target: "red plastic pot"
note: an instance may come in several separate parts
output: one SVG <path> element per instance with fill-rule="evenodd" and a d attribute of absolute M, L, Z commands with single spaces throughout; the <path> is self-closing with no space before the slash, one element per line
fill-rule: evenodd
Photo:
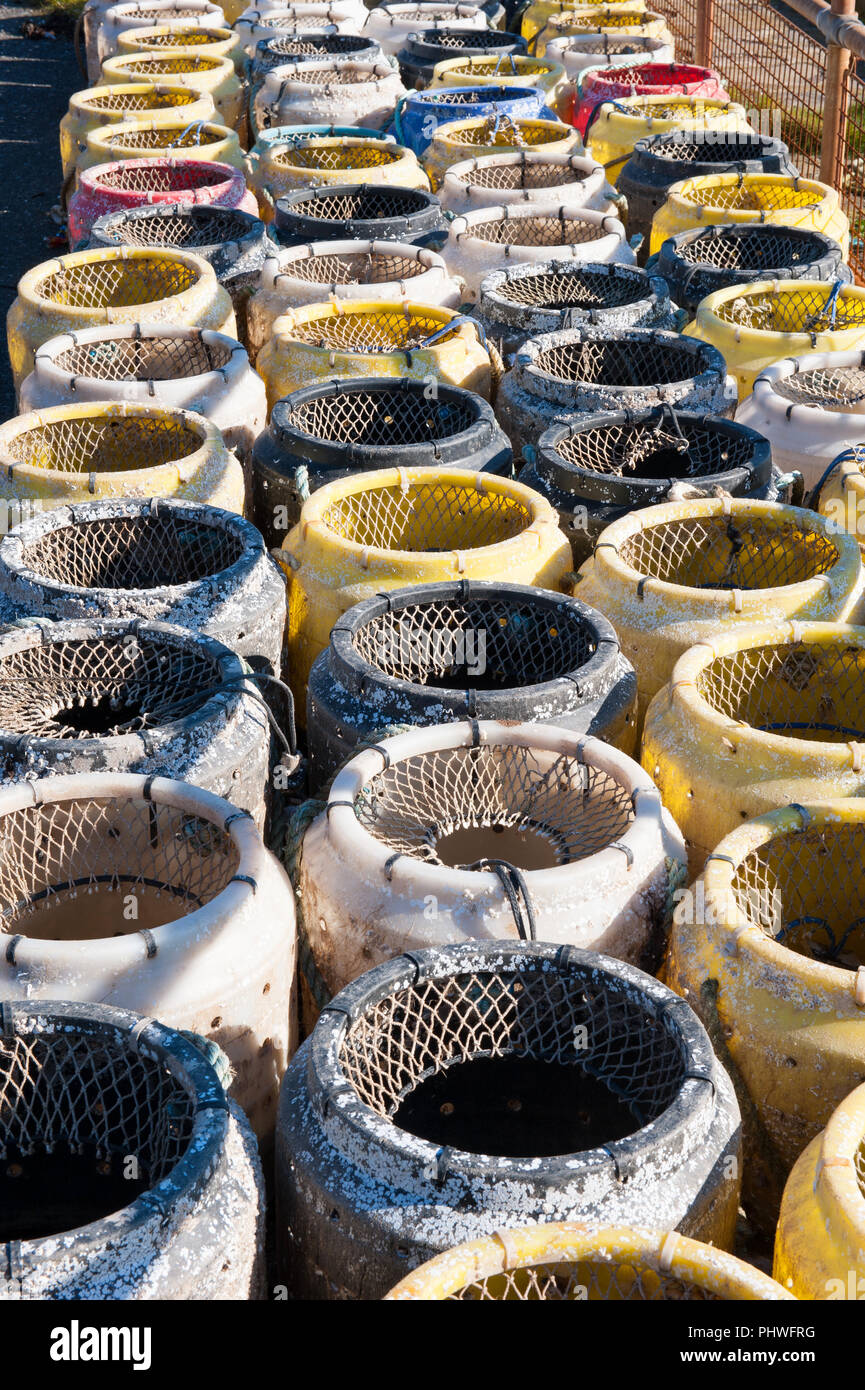
<path fill-rule="evenodd" d="M 726 101 L 731 100 L 718 73 L 709 68 L 685 63 L 646 63 L 627 67 L 617 67 L 588 71 L 578 88 L 573 123 L 581 134 L 585 136 L 594 111 L 605 102 L 632 96 L 681 95 L 715 99 Z"/>
<path fill-rule="evenodd" d="M 231 165 L 192 159 L 156 157 L 148 159 L 121 161 L 97 165 L 80 173 L 78 187 L 68 204 L 68 223 L 70 246 L 79 250 L 86 242 L 95 221 L 106 213 L 125 211 L 155 203 L 208 204 L 258 214 L 256 198 L 247 188 L 243 174 Z"/>

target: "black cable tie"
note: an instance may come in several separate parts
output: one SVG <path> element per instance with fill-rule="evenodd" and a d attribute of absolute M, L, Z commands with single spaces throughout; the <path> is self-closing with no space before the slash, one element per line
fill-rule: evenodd
<path fill-rule="evenodd" d="M 344 800 L 338 801 L 328 801 L 326 808 L 326 814 L 328 818 L 332 810 L 337 807 L 346 807 L 353 810 L 353 802 Z"/>
<path fill-rule="evenodd" d="M 15 1005 L 13 1001 L 2 1001 L 0 1004 L 0 1034 L 6 1038 L 13 1038 L 16 1034 L 15 1017 Z"/>
<path fill-rule="evenodd" d="M 146 949 L 146 958 L 151 959 L 156 956 L 158 948 L 154 933 L 149 929 L 145 928 L 138 931 L 145 941 Z"/>
<path fill-rule="evenodd" d="M 5 955 L 6 961 L 11 965 L 15 965 L 15 951 L 19 942 L 24 939 L 22 934 L 17 934 L 11 938 L 6 948 Z"/>
<path fill-rule="evenodd" d="M 382 770 L 385 771 L 389 770 L 391 766 L 391 759 L 389 754 L 385 748 L 380 744 L 370 745 L 370 750 L 376 752 L 381 756 L 384 765 Z"/>
<path fill-rule="evenodd" d="M 239 882 L 248 884 L 252 889 L 254 895 L 256 894 L 258 885 L 256 880 L 252 877 L 248 875 L 238 873 L 238 874 L 233 875 L 229 882 Z"/>
<path fill-rule="evenodd" d="M 632 868 L 634 861 L 634 857 L 632 849 L 622 842 L 611 842 L 610 848 L 616 849 L 624 853 L 627 859 L 628 869 Z"/>
<path fill-rule="evenodd" d="M 449 1170 L 450 1157 L 453 1149 L 448 1145 L 444 1145 L 436 1152 L 436 1168 L 435 1181 L 437 1185 L 441 1185 L 447 1178 Z"/>
<path fill-rule="evenodd" d="M 223 830 L 227 831 L 234 822 L 240 820 L 253 820 L 254 818 L 249 810 L 239 809 L 231 812 L 223 821 Z"/>
<path fill-rule="evenodd" d="M 401 857 L 401 852 L 396 852 L 387 859 L 384 866 L 384 874 L 387 881 L 391 883 L 392 879 L 393 866 L 397 860 Z"/>
<path fill-rule="evenodd" d="M 150 802 L 152 801 L 152 788 L 155 778 L 155 774 L 146 776 L 142 790 L 142 796 L 145 801 Z"/>
<path fill-rule="evenodd" d="M 706 856 L 704 863 L 704 865 L 712 861 L 725 862 L 734 868 L 734 869 L 738 867 L 737 863 L 729 856 L 715 852 L 713 852 Z"/>
<path fill-rule="evenodd" d="M 475 749 L 479 748 L 481 744 L 479 723 L 476 717 L 473 717 L 469 720 L 472 732 L 472 740 L 471 747 Z"/>

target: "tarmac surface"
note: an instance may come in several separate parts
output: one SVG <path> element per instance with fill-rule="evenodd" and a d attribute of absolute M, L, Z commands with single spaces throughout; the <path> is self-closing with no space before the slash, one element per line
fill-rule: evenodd
<path fill-rule="evenodd" d="M 30 267 L 64 252 L 65 246 L 51 243 L 63 230 L 48 217 L 59 198 L 61 177 L 58 142 L 58 124 L 66 111 L 70 94 L 89 85 L 78 68 L 71 39 L 60 35 L 25 39 L 20 30 L 27 19 L 40 24 L 45 12 L 0 0 L 0 307 L 4 323 L 7 310 L 15 297 L 18 279 Z M 16 413 L 4 333 L 0 362 L 0 422 Z"/>

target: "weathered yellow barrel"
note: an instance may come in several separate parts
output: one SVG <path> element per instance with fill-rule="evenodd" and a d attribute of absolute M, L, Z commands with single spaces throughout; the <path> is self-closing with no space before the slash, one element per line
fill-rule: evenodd
<path fill-rule="evenodd" d="M 104 87 L 96 87 L 75 93 L 70 98 L 68 111 L 59 124 L 60 152 L 64 182 L 69 180 L 86 148 L 86 138 L 91 131 L 112 124 L 121 124 L 144 116 L 154 122 L 172 124 L 180 113 L 190 121 L 216 121 L 216 114 L 212 96 L 178 84 L 140 82 Z"/>
<path fill-rule="evenodd" d="M 230 59 L 206 55 L 196 49 L 185 48 L 181 50 L 153 50 L 138 54 L 124 52 L 104 61 L 98 87 L 127 83 L 167 81 L 185 86 L 197 92 L 211 95 L 220 120 L 229 127 L 236 128 L 245 118 L 245 102 L 243 86 Z"/>
<path fill-rule="evenodd" d="M 796 1164 L 785 1189 L 776 1236 L 773 1273 L 776 1280 L 791 1291 L 796 1298 L 807 1300 L 861 1300 L 865 1295 L 865 1086 L 860 1085 L 837 1107 L 822 1134 L 813 1140 Z"/>
<path fill-rule="evenodd" d="M 595 109 L 591 123 L 586 133 L 586 147 L 591 156 L 606 167 L 608 179 L 614 187 L 624 165 L 630 157 L 638 140 L 675 130 L 706 132 L 707 145 L 713 132 L 722 131 L 752 132 L 744 107 L 735 102 L 703 97 L 661 94 L 626 97 L 604 103 Z"/>
<path fill-rule="evenodd" d="M 747 1210 L 765 1229 L 774 1230 L 783 1186 L 794 1162 L 865 1072 L 865 802 L 855 797 L 783 807 L 738 827 L 715 846 L 697 883 L 683 893 L 675 915 L 665 972 L 666 982 L 690 1002 L 744 1087 L 748 1099 L 742 1106 L 745 1140 L 744 1191 Z"/>
<path fill-rule="evenodd" d="M 650 242 L 650 254 L 657 252 L 665 240 L 683 231 L 721 223 L 735 225 L 763 223 L 820 231 L 838 241 L 846 257 L 850 246 L 849 222 L 841 207 L 839 195 L 835 189 L 816 180 L 783 175 L 730 173 L 692 177 L 670 187 L 665 202 L 653 218 Z"/>

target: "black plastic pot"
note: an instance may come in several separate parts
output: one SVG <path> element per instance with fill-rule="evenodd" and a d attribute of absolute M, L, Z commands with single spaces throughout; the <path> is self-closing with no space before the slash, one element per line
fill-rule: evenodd
<path fill-rule="evenodd" d="M 482 281 L 479 305 L 472 313 L 502 356 L 507 357 L 531 336 L 587 325 L 618 329 L 631 326 L 674 327 L 674 319 L 665 282 L 637 267 L 617 264 L 586 265 L 561 261 L 542 264 L 521 264 L 493 272 Z"/>
<path fill-rule="evenodd" d="M 326 240 L 398 241 L 438 250 L 447 242 L 449 224 L 437 197 L 425 191 L 392 186 L 365 184 L 347 184 L 338 186 L 300 189 L 276 200 L 274 230 L 280 245 L 293 246 Z"/>
<path fill-rule="evenodd" d="M 700 301 L 711 293 L 734 285 L 769 279 L 786 280 L 797 279 L 852 282 L 852 273 L 845 264 L 840 244 L 820 231 L 763 224 L 735 226 L 719 224 L 677 234 L 665 241 L 657 255 L 651 257 L 647 268 L 667 282 L 673 302 L 694 314 Z"/>
<path fill-rule="evenodd" d="M 330 62 L 334 57 L 373 62 L 382 61 L 382 51 L 378 42 L 366 36 L 312 31 L 302 31 L 295 33 L 288 33 L 259 41 L 250 68 L 250 83 L 254 84 L 275 67 L 302 62 Z"/>
<path fill-rule="evenodd" d="M 299 389 L 274 405 L 268 430 L 260 436 L 253 449 L 253 516 L 270 547 L 280 546 L 287 530 L 297 521 L 304 498 L 327 483 L 360 472 L 386 468 L 437 465 L 500 473 L 509 471 L 513 454 L 489 403 L 474 393 L 454 386 L 438 385 L 433 399 L 426 383 L 406 378 L 359 378 L 352 380 L 329 380 Z"/>
<path fill-rule="evenodd" d="M 792 161 L 788 147 L 781 140 L 755 133 L 739 132 L 674 131 L 640 139 L 618 177 L 616 190 L 628 199 L 628 236 L 643 235 L 640 259 L 643 264 L 648 255 L 649 234 L 654 216 L 665 201 L 669 187 L 685 178 L 733 173 L 753 174 L 758 173 L 797 175 L 798 170 Z"/>
<path fill-rule="evenodd" d="M 778 501 L 780 477 L 772 467 L 770 443 L 753 429 L 723 417 L 662 407 L 651 410 L 595 414 L 557 423 L 545 431 L 519 479 L 545 496 L 558 510 L 562 527 L 571 542 L 576 567 L 589 557 L 603 528 L 628 512 L 669 500 L 670 489 L 677 483 L 690 486 L 711 497 L 717 487 L 737 497 Z"/>
<path fill-rule="evenodd" d="M 240 210 L 207 205 L 165 203 L 106 214 L 99 218 L 92 227 L 88 247 L 162 247 L 191 252 L 210 262 L 219 281 L 231 296 L 238 322 L 238 334 L 245 343 L 245 306 L 249 293 L 256 287 L 264 260 L 272 252 L 273 243 L 266 226 L 259 218 Z"/>
<path fill-rule="evenodd" d="M 632 729 L 636 684 L 632 666 L 622 654 L 612 625 L 598 612 L 572 598 L 531 587 L 496 582 L 468 581 L 418 585 L 366 600 L 349 610 L 331 630 L 330 644 L 313 663 L 306 700 L 311 790 L 321 787 L 357 748 L 385 728 L 408 723 L 420 726 L 458 721 L 469 717 L 520 722 L 532 719 L 627 746 Z"/>
<path fill-rule="evenodd" d="M 486 31 L 451 29 L 427 29 L 410 35 L 397 56 L 401 77 L 407 88 L 423 89 L 432 80 L 434 65 L 452 58 L 517 54 L 525 54 L 527 50 L 526 40 L 517 34 L 493 29 Z M 508 71 L 505 63 L 502 71 Z"/>

